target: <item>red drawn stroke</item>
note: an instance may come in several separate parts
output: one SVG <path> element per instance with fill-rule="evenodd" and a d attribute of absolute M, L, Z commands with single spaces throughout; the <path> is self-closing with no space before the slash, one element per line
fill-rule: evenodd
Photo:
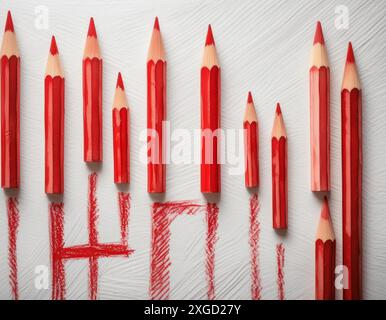
<path fill-rule="evenodd" d="M 209 204 L 205 206 L 197 204 L 191 201 L 183 201 L 179 202 L 154 203 L 152 207 L 152 241 L 151 245 L 150 282 L 149 294 L 152 300 L 165 300 L 169 299 L 170 287 L 170 268 L 171 264 L 170 257 L 170 242 L 171 234 L 170 227 L 172 222 L 179 216 L 183 214 L 194 215 L 203 209 L 206 211 L 206 219 L 208 227 L 207 232 L 207 246 L 206 250 L 207 256 L 207 261 L 206 266 L 208 281 L 208 298 L 214 298 L 214 254 L 215 244 L 217 237 L 217 233 L 218 207 L 214 204 Z"/>
<path fill-rule="evenodd" d="M 279 300 L 283 300 L 285 299 L 285 295 L 284 284 L 285 284 L 284 279 L 284 273 L 285 255 L 285 251 L 284 244 L 278 244 L 276 247 L 277 268 L 277 278 L 278 292 Z"/>
<path fill-rule="evenodd" d="M 89 175 L 88 213 L 89 225 L 88 224 L 89 238 L 89 243 L 87 244 L 68 247 L 64 247 L 64 234 L 63 230 L 64 222 L 64 212 L 62 203 L 58 204 L 54 203 L 50 204 L 50 227 L 51 241 L 52 263 L 52 299 L 57 300 L 63 300 L 65 297 L 65 282 L 64 261 L 72 259 L 89 259 L 89 297 L 93 300 L 97 299 L 98 279 L 98 258 L 120 256 L 129 257 L 134 251 L 128 247 L 128 226 L 130 207 L 130 194 L 122 193 L 118 193 L 121 229 L 121 239 L 120 243 L 110 243 L 104 244 L 98 242 L 98 233 L 96 228 L 98 217 L 98 209 L 96 191 L 97 173 Z"/>
<path fill-rule="evenodd" d="M 259 247 L 260 229 L 259 214 L 260 208 L 260 204 L 257 194 L 253 194 L 250 199 L 250 221 L 249 240 L 251 259 L 251 276 L 252 280 L 251 291 L 252 300 L 261 300 L 261 280 L 260 276 L 259 255 Z"/>
<path fill-rule="evenodd" d="M 18 300 L 18 289 L 17 266 L 17 257 L 16 253 L 17 243 L 17 235 L 19 224 L 19 217 L 18 202 L 16 198 L 9 198 L 7 202 L 8 225 L 9 237 L 8 259 L 10 271 L 9 276 L 9 280 L 11 288 L 12 294 L 14 300 Z"/>

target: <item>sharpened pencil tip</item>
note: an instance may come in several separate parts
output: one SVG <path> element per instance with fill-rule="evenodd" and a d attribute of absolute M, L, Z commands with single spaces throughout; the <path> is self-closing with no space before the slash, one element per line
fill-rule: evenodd
<path fill-rule="evenodd" d="M 88 33 L 87 35 L 90 37 L 95 37 L 96 39 L 97 35 L 95 25 L 93 17 L 90 18 Z"/>
<path fill-rule="evenodd" d="M 119 72 L 118 75 L 117 81 L 116 88 L 120 88 L 120 89 L 124 90 L 124 86 L 121 74 L 121 72 Z"/>
<path fill-rule="evenodd" d="M 155 29 L 159 31 L 160 31 L 160 29 L 158 17 L 155 17 L 154 28 Z"/>
<path fill-rule="evenodd" d="M 56 36 L 52 36 L 50 50 L 51 55 L 55 55 L 59 53 L 58 50 L 58 49 L 55 37 Z"/>
<path fill-rule="evenodd" d="M 349 43 L 347 55 L 346 63 L 355 63 L 355 58 L 352 44 L 350 41 Z"/>
<path fill-rule="evenodd" d="M 322 208 L 321 217 L 326 220 L 329 220 L 330 218 L 329 205 L 327 195 L 324 199 Z"/>
<path fill-rule="evenodd" d="M 8 11 L 7 16 L 5 27 L 5 31 L 9 31 L 14 32 L 14 28 L 12 18 L 11 13 L 12 12 Z"/>
<path fill-rule="evenodd" d="M 248 104 L 253 103 L 253 99 L 252 94 L 250 91 L 248 94 L 248 101 L 247 102 Z"/>
<path fill-rule="evenodd" d="M 277 103 L 276 109 L 276 113 L 278 116 L 282 114 L 280 103 Z"/>
<path fill-rule="evenodd" d="M 323 45 L 325 44 L 324 35 L 323 36 L 322 26 L 320 21 L 318 21 L 315 35 L 314 40 L 314 45 L 318 43 L 322 44 Z"/>
<path fill-rule="evenodd" d="M 206 40 L 206 41 L 205 45 L 207 46 L 211 45 L 215 45 L 215 44 L 212 31 L 211 25 L 209 23 L 208 30 Z"/>

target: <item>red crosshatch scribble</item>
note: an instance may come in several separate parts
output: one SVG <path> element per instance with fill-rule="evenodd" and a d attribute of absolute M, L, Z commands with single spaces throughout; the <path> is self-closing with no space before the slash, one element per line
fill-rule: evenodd
<path fill-rule="evenodd" d="M 217 240 L 218 218 L 219 210 L 216 204 L 200 205 L 191 201 L 154 203 L 152 210 L 152 239 L 150 271 L 150 298 L 153 300 L 164 300 L 169 299 L 170 283 L 170 277 L 169 273 L 171 264 L 170 257 L 170 239 L 171 235 L 170 228 L 172 222 L 179 216 L 183 214 L 190 215 L 195 215 L 196 213 L 204 211 L 206 215 L 207 230 L 206 237 L 206 261 L 207 291 L 208 299 L 215 299 L 214 272 L 215 248 L 215 244 Z"/>
<path fill-rule="evenodd" d="M 250 199 L 250 231 L 249 238 L 251 261 L 251 276 L 252 280 L 251 291 L 252 300 L 261 300 L 261 281 L 260 274 L 259 251 L 260 225 L 259 219 L 260 203 L 257 194 L 253 194 Z"/>
<path fill-rule="evenodd" d="M 130 205 L 130 194 L 118 192 L 120 213 L 121 235 L 121 243 L 99 243 L 97 227 L 98 209 L 96 194 L 96 188 L 97 174 L 93 173 L 89 177 L 88 212 L 88 220 L 89 244 L 80 245 L 69 247 L 64 247 L 64 234 L 63 230 L 64 224 L 64 216 L 63 203 L 52 203 L 50 206 L 50 227 L 51 243 L 52 265 L 52 299 L 57 300 L 65 299 L 65 280 L 64 261 L 72 259 L 89 259 L 89 298 L 93 300 L 97 299 L 98 285 L 98 258 L 103 257 L 116 257 L 118 256 L 127 257 L 135 251 L 128 247 L 128 225 Z"/>
<path fill-rule="evenodd" d="M 16 198 L 9 198 L 7 202 L 8 227 L 9 236 L 8 253 L 8 259 L 10 271 L 9 276 L 9 281 L 11 288 L 12 296 L 14 300 L 18 300 L 18 289 L 17 266 L 17 256 L 16 252 L 17 244 L 17 234 L 19 223 L 19 217 L 18 202 Z"/>
<path fill-rule="evenodd" d="M 285 292 L 284 283 L 285 285 L 284 278 L 284 274 L 285 254 L 285 249 L 284 244 L 278 244 L 276 247 L 277 268 L 277 278 L 278 292 L 279 300 L 284 300 L 285 298 Z"/>

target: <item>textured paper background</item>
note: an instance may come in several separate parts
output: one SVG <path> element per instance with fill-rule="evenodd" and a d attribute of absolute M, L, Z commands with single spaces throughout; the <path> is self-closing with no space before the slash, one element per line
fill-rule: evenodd
<path fill-rule="evenodd" d="M 146 192 L 146 167 L 138 161 L 140 148 L 139 133 L 146 125 L 146 83 L 145 62 L 154 16 L 159 16 L 168 62 L 168 116 L 173 128 L 198 128 L 200 119 L 199 106 L 199 69 L 208 22 L 212 24 L 222 70 L 222 122 L 224 128 L 240 128 L 248 89 L 253 91 L 260 123 L 261 159 L 260 219 L 261 223 L 260 254 L 263 299 L 277 299 L 275 245 L 283 241 L 286 249 L 285 276 L 286 299 L 314 299 L 314 238 L 322 201 L 310 192 L 308 85 L 308 64 L 316 20 L 322 20 L 332 71 L 332 177 L 331 208 L 337 239 L 337 263 L 341 263 L 341 217 L 340 86 L 348 40 L 353 41 L 364 91 L 363 115 L 364 149 L 363 215 L 364 299 L 380 299 L 386 296 L 386 124 L 386 58 L 385 54 L 386 20 L 386 1 L 309 1 L 187 1 L 86 1 L 2 0 L 0 4 L 0 26 L 4 25 L 7 8 L 12 11 L 22 58 L 21 135 L 21 188 L 19 198 L 21 215 L 18 241 L 19 287 L 21 299 L 50 299 L 51 290 L 37 290 L 34 285 L 36 265 L 50 266 L 48 216 L 48 199 L 44 193 L 43 78 L 51 34 L 56 35 L 66 78 L 65 177 L 65 238 L 68 245 L 87 242 L 87 176 L 91 170 L 82 162 L 82 113 L 81 62 L 89 17 L 94 16 L 104 60 L 103 124 L 104 132 L 104 162 L 99 174 L 98 193 L 100 209 L 99 231 L 101 241 L 119 241 L 119 226 L 115 187 L 113 183 L 112 138 L 110 113 L 117 72 L 122 70 L 131 111 L 132 163 L 132 207 L 129 228 L 129 244 L 136 252 L 129 258 L 100 259 L 99 298 L 148 299 L 151 228 L 150 207 L 152 200 Z M 234 177 L 228 174 L 229 165 L 224 165 L 215 271 L 216 295 L 218 299 L 250 299 L 250 267 L 248 237 L 249 224 L 248 193 L 243 186 L 243 176 Z M 206 299 L 204 263 L 205 220 L 203 214 L 193 217 L 180 217 L 172 225 L 171 259 L 171 299 Z M 270 135 L 275 106 L 277 100 L 281 102 L 289 138 L 289 233 L 284 237 L 278 236 L 271 227 Z M 169 165 L 166 200 L 204 199 L 199 191 L 199 167 L 195 165 Z M 67 299 L 87 299 L 87 261 L 66 262 Z M 7 246 L 7 225 L 5 194 L 0 194 L 0 298 L 7 299 L 11 297 L 8 281 Z M 335 28 L 335 8 L 343 4 L 349 8 L 350 24 L 347 30 Z M 45 5 L 49 11 L 49 29 L 35 29 L 35 7 Z"/>

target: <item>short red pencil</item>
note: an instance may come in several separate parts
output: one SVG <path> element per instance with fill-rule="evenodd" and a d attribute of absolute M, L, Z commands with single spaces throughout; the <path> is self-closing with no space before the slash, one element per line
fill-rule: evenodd
<path fill-rule="evenodd" d="M 147 188 L 149 193 L 162 193 L 166 192 L 166 163 L 165 154 L 166 150 L 165 141 L 166 101 L 166 69 L 167 65 L 164 50 L 158 19 L 156 17 L 147 58 L 147 118 L 148 140 L 148 156 L 149 158 L 147 168 Z"/>
<path fill-rule="evenodd" d="M 342 137 L 342 176 L 343 232 L 343 263 L 347 270 L 347 277 L 345 282 L 349 286 L 343 290 L 343 298 L 346 300 L 358 300 L 362 299 L 362 169 L 363 165 L 362 150 L 362 93 L 353 50 L 351 42 L 349 46 L 344 74 L 341 95 L 341 115 Z"/>
<path fill-rule="evenodd" d="M 62 194 L 64 191 L 64 102 L 65 82 L 59 58 L 59 53 L 54 35 L 51 41 L 51 45 L 45 75 L 45 161 L 45 192 L 48 194 Z"/>
<path fill-rule="evenodd" d="M 310 104 L 311 162 L 311 189 L 315 192 L 326 192 L 330 191 L 330 69 L 321 24 L 322 23 L 318 22 L 312 51 L 309 75 L 310 79 Z"/>
<path fill-rule="evenodd" d="M 244 144 L 245 166 L 245 184 L 247 188 L 257 188 L 259 185 L 259 143 L 258 122 L 257 118 L 254 104 L 251 92 L 249 92 L 247 104 L 244 119 Z"/>
<path fill-rule="evenodd" d="M 272 146 L 272 198 L 273 220 L 273 228 L 279 230 L 284 230 L 288 228 L 288 182 L 287 159 L 287 136 L 280 106 L 280 104 L 277 104 L 271 142 Z"/>
<path fill-rule="evenodd" d="M 101 162 L 103 158 L 102 141 L 102 59 L 93 18 L 91 18 L 88 31 L 83 59 L 83 108 L 84 130 L 84 162 Z"/>
<path fill-rule="evenodd" d="M 335 268 L 336 246 L 336 241 L 329 209 L 328 201 L 326 196 L 322 208 L 321 215 L 316 237 L 315 246 L 315 300 L 335 300 Z"/>
<path fill-rule="evenodd" d="M 0 76 L 1 90 L 1 170 L 1 185 L 3 189 L 19 188 L 20 180 L 20 57 L 15 34 L 11 13 L 8 11 L 1 51 L 1 71 Z"/>
<path fill-rule="evenodd" d="M 220 119 L 221 105 L 221 86 L 220 67 L 218 62 L 216 49 L 211 27 L 209 24 L 204 52 L 203 61 L 201 69 L 201 159 L 201 193 L 219 193 L 221 190 L 221 174 L 220 153 L 221 123 Z"/>
<path fill-rule="evenodd" d="M 130 180 L 130 123 L 129 110 L 122 78 L 121 73 L 119 73 L 117 81 L 114 100 L 112 110 L 113 132 L 113 141 L 114 163 L 114 182 L 117 184 L 128 184 Z"/>

